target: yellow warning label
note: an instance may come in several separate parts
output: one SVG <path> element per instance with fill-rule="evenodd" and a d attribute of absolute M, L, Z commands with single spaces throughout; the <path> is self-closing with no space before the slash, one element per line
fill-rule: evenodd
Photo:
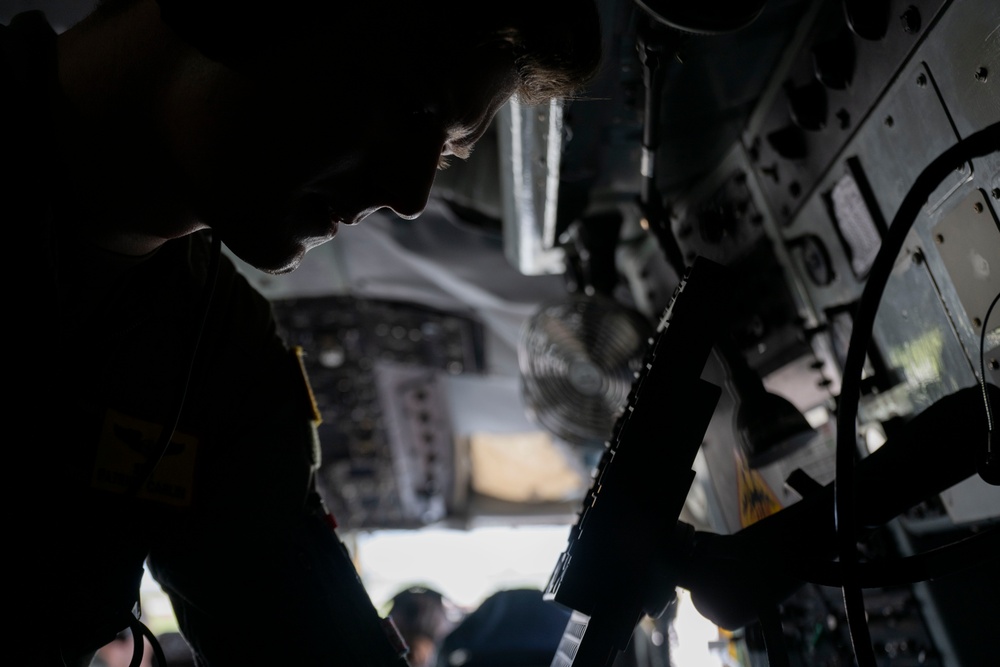
<path fill-rule="evenodd" d="M 746 527 L 782 509 L 776 495 L 757 471 L 750 468 L 744 457 L 737 450 L 736 455 L 736 466 L 740 517 L 741 527 Z"/>

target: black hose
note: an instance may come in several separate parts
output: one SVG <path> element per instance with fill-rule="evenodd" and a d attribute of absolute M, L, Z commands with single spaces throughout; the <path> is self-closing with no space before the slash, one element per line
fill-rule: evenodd
<path fill-rule="evenodd" d="M 768 661 L 768 667 L 791 667 L 781 619 L 779 605 L 773 605 L 764 605 L 758 609 L 758 622 L 763 635 Z"/>
<path fill-rule="evenodd" d="M 883 240 L 868 277 L 856 310 L 841 387 L 837 425 L 835 494 L 835 521 L 839 559 L 844 577 L 845 612 L 860 667 L 875 667 L 856 569 L 858 559 L 854 467 L 857 454 L 856 416 L 859 405 L 861 375 L 880 301 L 894 264 L 908 233 L 933 190 L 950 174 L 970 160 L 1000 150 L 1000 123 L 996 123 L 961 140 L 929 164 L 918 177 L 901 204 Z"/>

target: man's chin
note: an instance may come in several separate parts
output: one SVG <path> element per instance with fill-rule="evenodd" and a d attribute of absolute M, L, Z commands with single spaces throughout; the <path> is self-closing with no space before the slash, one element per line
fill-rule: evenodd
<path fill-rule="evenodd" d="M 256 267 L 260 270 L 271 275 L 284 275 L 292 272 L 300 266 L 301 262 L 301 258 L 288 264 L 272 268 L 266 267 Z"/>
<path fill-rule="evenodd" d="M 325 203 L 317 197 L 302 197 L 282 216 L 273 216 L 280 222 L 268 224 L 262 224 L 263 216 L 244 219 L 241 224 L 218 228 L 227 247 L 236 257 L 258 270 L 274 275 L 288 274 L 298 268 L 309 250 L 333 239 L 337 231 L 337 222 L 331 218 Z"/>
<path fill-rule="evenodd" d="M 308 249 L 305 245 L 298 244 L 286 245 L 283 250 L 277 252 L 274 245 L 266 248 L 252 247 L 245 247 L 238 244 L 227 244 L 227 248 L 241 261 L 262 272 L 273 275 L 282 275 L 290 273 L 299 267 Z"/>

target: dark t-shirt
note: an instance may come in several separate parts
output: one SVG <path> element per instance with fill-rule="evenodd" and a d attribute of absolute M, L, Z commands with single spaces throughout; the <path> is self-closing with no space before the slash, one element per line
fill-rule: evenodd
<path fill-rule="evenodd" d="M 274 659 L 293 664 L 401 664 L 312 486 L 318 460 L 317 414 L 297 351 L 288 349 L 277 333 L 269 303 L 246 282 L 205 231 L 169 242 L 147 258 L 122 257 L 92 246 L 74 237 L 89 221 L 76 218 L 51 130 L 51 107 L 56 95 L 55 35 L 40 13 L 29 12 L 0 27 L 0 224 L 6 235 L 8 365 L 7 442 L 4 468 L 10 571 L 23 584 L 7 601 L 16 616 L 7 644 L 32 656 L 21 664 L 68 664 L 111 640 L 132 618 L 145 562 L 171 598 L 181 629 L 205 666 L 267 664 Z M 173 437 L 165 448 L 160 433 L 176 424 Z M 150 460 L 159 461 L 148 478 Z"/>

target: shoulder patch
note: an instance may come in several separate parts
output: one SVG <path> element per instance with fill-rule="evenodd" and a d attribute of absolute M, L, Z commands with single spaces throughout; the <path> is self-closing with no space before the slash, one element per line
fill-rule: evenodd
<path fill-rule="evenodd" d="M 322 423 L 322 417 L 313 392 L 304 361 L 304 349 L 300 346 L 296 345 L 292 349 L 298 374 L 300 375 L 304 391 L 304 395 L 307 400 L 307 415 L 315 427 Z"/>
<path fill-rule="evenodd" d="M 106 414 L 91 477 L 91 487 L 122 495 L 136 482 L 136 473 L 155 452 L 163 425 L 145 421 L 109 409 Z M 188 507 L 192 504 L 195 482 L 195 474 L 200 439 L 190 434 L 175 432 L 169 446 L 149 480 L 139 493 L 138 498 L 177 507 Z"/>

